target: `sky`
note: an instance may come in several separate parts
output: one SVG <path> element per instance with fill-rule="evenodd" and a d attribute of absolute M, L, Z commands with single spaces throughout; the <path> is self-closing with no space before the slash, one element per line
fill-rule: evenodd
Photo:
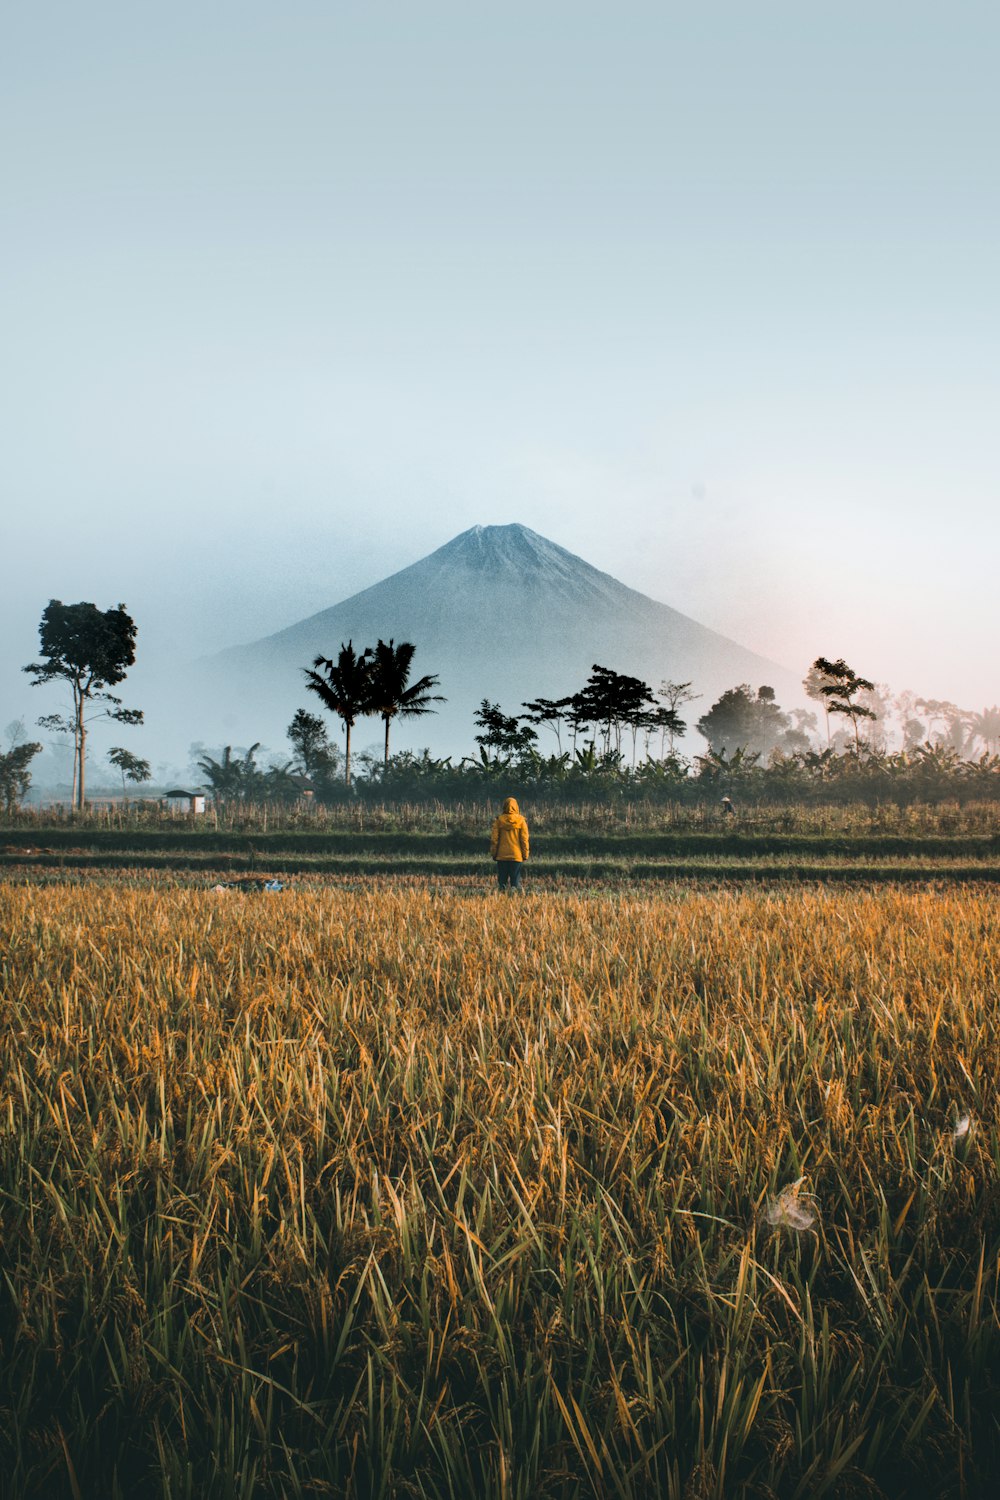
<path fill-rule="evenodd" d="M 52 3 L 7 7 L 0 28 L 0 400 L 5 420 L 0 455 L 0 724 L 57 706 L 18 671 L 37 654 L 37 621 L 49 597 L 127 605 L 139 624 L 138 691 L 145 666 L 179 671 L 191 657 L 267 633 L 341 600 L 477 524 L 524 523 L 624 581 L 797 671 L 822 652 L 877 680 L 978 708 L 998 700 L 996 563 L 1000 538 L 1000 89 L 1000 9 L 989 3 L 565 0 L 365 1 Z"/>

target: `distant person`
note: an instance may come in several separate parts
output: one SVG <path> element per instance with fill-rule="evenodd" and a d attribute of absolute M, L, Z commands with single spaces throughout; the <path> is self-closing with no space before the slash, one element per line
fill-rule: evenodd
<path fill-rule="evenodd" d="M 497 863 L 498 889 L 521 890 L 522 864 L 529 859 L 529 830 L 525 818 L 520 814 L 517 801 L 511 796 L 504 801 L 502 811 L 493 824 L 490 847 L 490 855 Z"/>
<path fill-rule="evenodd" d="M 733 803 L 730 797 L 727 795 L 722 797 L 721 801 L 722 809 L 723 816 L 735 816 L 735 809 Z"/>

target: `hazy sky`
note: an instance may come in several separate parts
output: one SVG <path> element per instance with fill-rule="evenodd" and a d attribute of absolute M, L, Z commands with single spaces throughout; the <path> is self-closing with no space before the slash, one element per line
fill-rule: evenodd
<path fill-rule="evenodd" d="M 0 719 L 53 708 L 16 670 L 36 653 L 38 615 L 50 596 L 128 604 L 140 624 L 140 653 L 161 663 L 257 636 L 337 601 L 476 524 L 521 521 L 655 597 L 797 669 L 822 651 L 890 683 L 980 707 L 1000 698 L 996 651 L 1000 475 L 1000 9 L 993 3 L 708 0 L 342 3 L 68 3 L 7 6 L 0 36 L 3 160 L 0 238 L 3 545 Z"/>

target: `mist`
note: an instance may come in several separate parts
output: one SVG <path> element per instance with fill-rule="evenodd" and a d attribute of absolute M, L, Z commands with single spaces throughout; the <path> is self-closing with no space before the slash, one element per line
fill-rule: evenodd
<path fill-rule="evenodd" d="M 412 676 L 436 675 L 445 701 L 427 715 L 393 723 L 391 750 L 423 750 L 457 761 L 474 752 L 475 712 L 485 699 L 516 715 L 532 697 L 562 697 L 580 689 L 596 662 L 644 679 L 655 692 L 664 681 L 690 682 L 696 697 L 683 714 L 689 729 L 678 748 L 689 758 L 707 748 L 696 723 L 722 693 L 741 684 L 774 690 L 779 705 L 820 749 L 834 733 L 804 692 L 802 680 L 812 658 L 803 656 L 797 668 L 767 658 L 645 595 L 522 524 L 472 527 L 423 558 L 334 605 L 250 640 L 196 655 L 198 629 L 161 636 L 144 654 L 141 638 L 137 662 L 119 691 L 127 706 L 141 707 L 146 723 L 131 730 L 98 718 L 91 727 L 88 781 L 92 790 L 118 790 L 121 784 L 106 759 L 109 747 L 120 743 L 151 761 L 153 786 L 202 782 L 199 758 L 257 745 L 260 764 L 289 762 L 288 726 L 298 707 L 322 714 L 322 707 L 306 688 L 305 671 L 317 655 L 332 656 L 350 639 L 359 651 L 381 639 L 410 640 L 417 646 Z M 983 750 L 970 727 L 972 705 L 879 683 L 869 699 L 876 719 L 865 727 L 866 742 L 880 749 L 911 748 L 924 740 L 947 744 L 968 755 Z M 39 791 L 67 785 L 71 752 L 65 740 L 47 733 L 32 772 Z M 34 738 L 37 715 L 60 707 L 58 686 L 23 691 L 22 738 Z M 354 733 L 354 752 L 382 756 L 382 732 L 378 720 L 360 720 Z M 216 613 L 216 630 L 235 625 L 236 613 Z M 255 626 L 268 623 L 268 610 L 259 607 Z M 330 721 L 331 739 L 340 738 L 340 722 Z"/>
<path fill-rule="evenodd" d="M 156 18 L 113 0 L 86 9 L 21 7 L 5 31 L 0 120 L 19 148 L 7 166 L 8 217 L 0 257 L 9 298 L 2 357 L 0 722 L 45 711 L 19 669 L 37 656 L 37 622 L 49 598 L 126 604 L 139 625 L 138 660 L 126 686 L 147 713 L 146 753 L 180 765 L 191 741 L 240 733 L 281 747 L 286 689 L 269 686 L 231 722 L 194 692 L 195 661 L 268 636 L 354 596 L 475 525 L 517 519 L 636 590 L 799 677 L 817 653 L 843 655 L 870 678 L 976 708 L 995 701 L 1000 477 L 995 418 L 1000 322 L 995 273 L 1000 244 L 994 153 L 1000 118 L 994 71 L 1000 15 L 977 5 L 955 16 L 918 6 L 906 21 L 850 2 L 823 16 L 780 2 L 766 27 L 746 6 L 631 5 L 625 27 L 566 3 L 480 12 L 435 1 L 412 15 L 350 4 L 282 13 L 250 0 L 238 17 L 181 3 Z M 467 727 L 446 742 L 464 753 Z"/>

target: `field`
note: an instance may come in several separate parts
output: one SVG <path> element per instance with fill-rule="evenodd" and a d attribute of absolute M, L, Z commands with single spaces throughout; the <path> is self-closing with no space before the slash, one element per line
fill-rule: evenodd
<path fill-rule="evenodd" d="M 680 880 L 688 883 L 817 881 L 855 884 L 1000 881 L 1000 805 L 990 804 L 860 808 L 742 808 L 735 818 L 724 817 L 718 807 L 666 808 L 627 804 L 532 809 L 533 850 L 531 882 L 539 890 L 645 886 Z M 125 813 L 111 807 L 82 819 L 53 822 L 44 812 L 26 815 L 0 835 L 0 872 L 11 878 L 80 878 L 113 873 L 137 878 L 169 875 L 180 883 L 204 887 L 230 878 L 267 876 L 313 884 L 400 878 L 482 890 L 489 888 L 488 833 L 495 808 L 485 804 L 454 808 L 428 806 L 310 808 L 304 811 L 238 805 L 204 818 L 175 818 L 156 808 Z"/>
<path fill-rule="evenodd" d="M 829 885 L 627 882 L 619 889 L 538 883 L 519 901 L 453 884 L 301 879 L 283 893 L 211 891 L 197 873 L 29 868 L 22 845 L 1 887 L 0 1472 L 5 1495 L 250 1497 L 311 1495 L 463 1497 L 987 1496 L 1000 1460 L 1000 1239 L 996 892 L 986 883 Z M 910 830 L 929 837 L 996 837 L 994 827 Z"/>

